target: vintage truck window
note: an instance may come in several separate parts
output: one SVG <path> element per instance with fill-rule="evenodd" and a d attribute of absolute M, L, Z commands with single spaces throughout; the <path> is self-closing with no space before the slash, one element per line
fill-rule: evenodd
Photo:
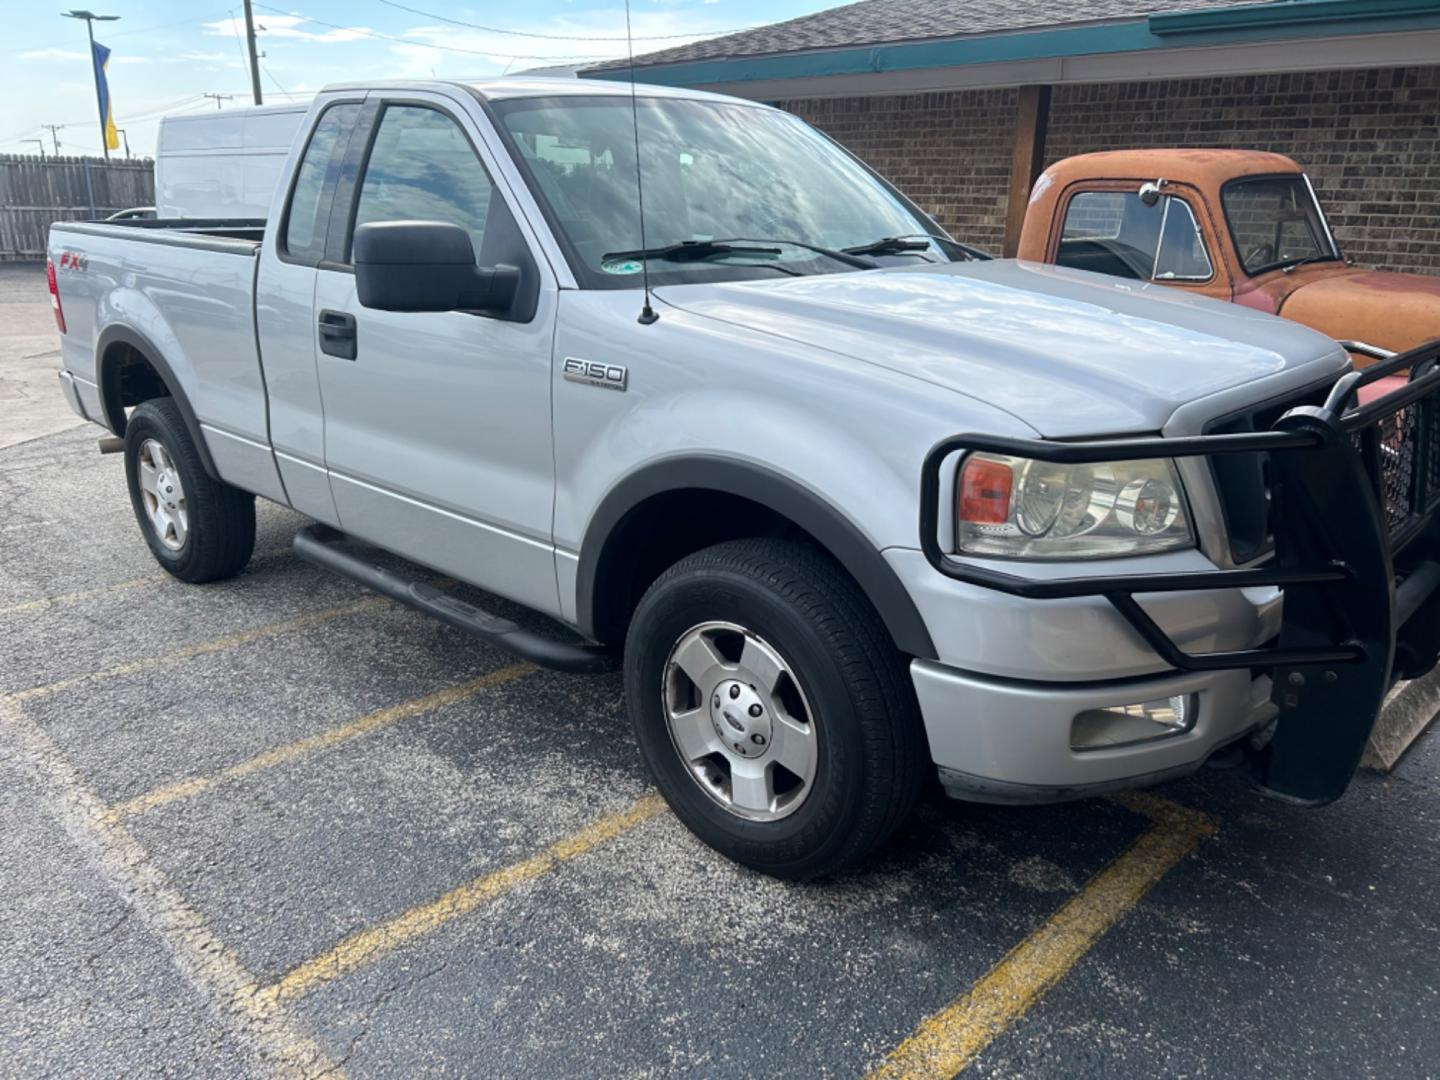
<path fill-rule="evenodd" d="M 1082 192 L 1072 197 L 1066 209 L 1057 258 L 1058 265 L 1129 278 L 1172 282 L 1208 280 L 1213 274 L 1213 268 L 1191 208 L 1184 199 L 1168 195 L 1147 206 L 1137 192 L 1113 191 Z"/>
<path fill-rule="evenodd" d="M 1332 260 L 1340 258 L 1313 192 L 1303 175 L 1234 180 L 1222 189 L 1223 208 L 1241 263 L 1250 276 L 1304 261 Z"/>

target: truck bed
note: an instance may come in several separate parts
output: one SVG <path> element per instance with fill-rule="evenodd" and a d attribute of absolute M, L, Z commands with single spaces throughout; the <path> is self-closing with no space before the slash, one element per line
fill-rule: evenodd
<path fill-rule="evenodd" d="M 72 222 L 57 223 L 53 227 L 56 232 L 71 232 L 94 236 L 110 236 L 150 243 L 202 248 L 252 256 L 262 241 L 267 219 L 158 218 L 114 221 Z"/>
<path fill-rule="evenodd" d="M 113 429 L 123 428 L 125 365 L 132 349 L 167 367 L 165 375 L 196 420 L 220 477 L 270 496 L 281 495 L 270 454 L 264 384 L 255 330 L 255 285 L 265 221 L 257 219 L 164 219 L 108 222 L 63 222 L 51 227 L 50 254 L 67 329 L 61 336 L 63 367 L 87 416 Z M 101 368 L 102 360 L 112 374 L 108 380 Z"/>

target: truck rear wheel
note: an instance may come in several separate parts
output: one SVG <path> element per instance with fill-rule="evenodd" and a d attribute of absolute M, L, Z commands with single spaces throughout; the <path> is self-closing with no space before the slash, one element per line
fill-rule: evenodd
<path fill-rule="evenodd" d="M 861 860 L 905 819 L 921 790 L 927 757 L 922 725 L 903 663 L 882 625 L 850 578 L 829 557 L 803 543 L 757 538 L 720 544 L 687 557 L 661 575 L 641 598 L 624 649 L 627 704 L 643 756 L 662 793 L 678 817 L 707 844 L 738 862 L 780 878 L 802 880 L 833 874 Z"/>
<path fill-rule="evenodd" d="M 125 431 L 125 470 L 132 506 L 146 542 L 160 565 L 178 579 L 198 583 L 234 576 L 248 563 L 255 543 L 254 496 L 208 476 L 178 407 L 170 397 L 143 402 L 131 414 Z"/>

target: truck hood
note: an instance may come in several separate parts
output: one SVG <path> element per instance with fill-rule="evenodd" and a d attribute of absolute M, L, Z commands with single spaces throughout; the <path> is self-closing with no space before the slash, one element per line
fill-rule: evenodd
<path fill-rule="evenodd" d="M 1313 365 L 1312 378 L 1343 369 L 1347 358 L 1335 343 L 1294 323 L 1229 304 L 1187 296 L 1171 288 L 1032 263 L 999 260 L 964 264 L 934 264 L 789 279 L 671 286 L 656 290 L 657 297 L 688 312 L 750 328 L 901 372 L 1004 409 L 1046 437 L 1159 431 L 1179 406 L 1245 383 Z"/>
<path fill-rule="evenodd" d="M 1385 271 L 1356 271 L 1327 275 L 1319 272 L 1326 264 L 1316 264 L 1314 274 L 1282 301 L 1279 314 L 1340 340 L 1356 340 L 1401 352 L 1440 337 L 1440 277 Z"/>

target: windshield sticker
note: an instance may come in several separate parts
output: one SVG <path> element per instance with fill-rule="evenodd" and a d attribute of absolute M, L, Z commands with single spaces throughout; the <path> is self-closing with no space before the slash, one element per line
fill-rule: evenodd
<path fill-rule="evenodd" d="M 637 274 L 642 271 L 642 261 L 637 259 L 616 259 L 602 263 L 600 268 L 604 273 L 616 275 L 628 275 Z"/>

